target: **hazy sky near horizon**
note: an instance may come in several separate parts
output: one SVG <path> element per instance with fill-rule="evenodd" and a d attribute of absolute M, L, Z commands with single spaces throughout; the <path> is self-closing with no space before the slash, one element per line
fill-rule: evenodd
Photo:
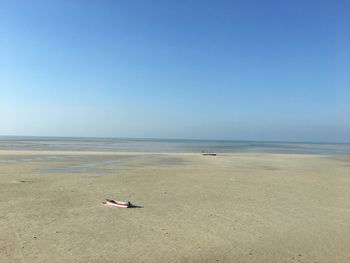
<path fill-rule="evenodd" d="M 350 142 L 350 1 L 262 1 L 258 0 L 252 1 L 171 1 L 67 0 L 37 1 L 0 0 L 0 135 L 79 136 L 173 138 L 272 140 L 343 142 Z"/>

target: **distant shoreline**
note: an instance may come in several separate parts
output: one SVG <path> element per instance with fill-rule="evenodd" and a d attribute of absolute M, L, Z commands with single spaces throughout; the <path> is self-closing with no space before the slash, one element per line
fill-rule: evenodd
<path fill-rule="evenodd" d="M 144 141 L 150 141 L 167 142 L 171 141 L 176 142 L 180 141 L 209 142 L 241 142 L 252 143 L 256 142 L 261 143 L 276 143 L 299 144 L 331 144 L 350 145 L 350 142 L 328 141 L 320 141 L 286 140 L 264 140 L 242 139 L 243 140 L 237 139 L 206 139 L 192 138 L 194 139 L 188 138 L 160 138 L 144 137 L 146 138 L 138 137 L 103 137 L 92 136 L 94 137 L 88 136 L 58 136 L 22 135 L 0 135 L 0 140 L 5 139 L 18 139 L 29 140 L 33 139 L 40 140 L 54 139 L 71 140 L 75 141 L 76 140 L 121 140 Z"/>

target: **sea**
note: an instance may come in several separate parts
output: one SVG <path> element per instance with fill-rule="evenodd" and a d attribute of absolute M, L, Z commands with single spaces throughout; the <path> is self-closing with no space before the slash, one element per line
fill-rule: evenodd
<path fill-rule="evenodd" d="M 34 150 L 57 151 L 88 151 L 111 152 L 135 152 L 178 153 L 182 152 L 189 153 L 197 153 L 203 151 L 207 151 L 219 153 L 246 153 L 250 152 L 263 153 L 285 153 L 308 154 L 339 155 L 350 155 L 350 143 L 321 143 L 299 142 L 282 142 L 260 141 L 210 140 L 194 140 L 172 139 L 151 139 L 117 138 L 90 138 L 68 137 L 30 137 L 8 136 L 0 136 L 0 150 Z"/>

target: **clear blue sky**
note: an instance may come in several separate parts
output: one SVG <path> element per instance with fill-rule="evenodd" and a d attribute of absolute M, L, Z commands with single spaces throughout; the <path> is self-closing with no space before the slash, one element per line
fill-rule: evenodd
<path fill-rule="evenodd" d="M 259 1 L 208 1 L 94 0 L 66 0 L 36 1 L 0 0 L 0 135 L 79 136 L 224 139 L 350 142 L 350 1 Z"/>

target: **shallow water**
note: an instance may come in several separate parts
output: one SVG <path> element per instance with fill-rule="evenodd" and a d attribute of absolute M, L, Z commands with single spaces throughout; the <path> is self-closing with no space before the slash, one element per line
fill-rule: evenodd
<path fill-rule="evenodd" d="M 38 169 L 37 172 L 48 173 L 99 173 L 108 173 L 112 171 L 107 167 L 114 164 L 119 164 L 123 162 L 128 161 L 139 160 L 147 158 L 152 156 L 141 155 L 139 156 L 124 156 L 120 157 L 112 156 L 114 157 L 106 156 L 101 158 L 93 157 L 82 157 L 73 163 L 67 163 L 63 162 L 62 165 Z M 119 172 L 123 171 L 127 171 L 128 169 L 124 167 L 119 167 L 118 170 Z"/>
<path fill-rule="evenodd" d="M 350 154 L 350 144 L 314 143 L 278 142 L 246 141 L 220 141 L 198 140 L 174 140 L 152 139 L 134 139 L 112 138 L 70 138 L 48 137 L 3 137 L 0 137 L 0 150 L 53 150 L 58 151 L 62 150 L 69 151 L 97 151 L 132 152 L 189 152 L 214 151 L 218 153 L 251 152 L 288 153 L 303 153 L 326 154 Z"/>

